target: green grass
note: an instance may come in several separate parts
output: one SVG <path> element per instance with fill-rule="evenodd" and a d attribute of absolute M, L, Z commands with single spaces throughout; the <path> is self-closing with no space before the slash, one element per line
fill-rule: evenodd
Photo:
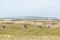
<path fill-rule="evenodd" d="M 0 34 L 6 34 L 13 35 L 17 35 L 22 36 L 20 35 L 25 36 L 30 36 L 28 35 L 32 36 L 33 35 L 38 36 L 49 35 L 53 35 L 54 36 L 55 35 L 60 36 L 60 28 L 39 28 L 32 25 L 28 25 L 28 28 L 24 28 L 23 24 L 0 24 Z M 2 25 L 5 25 L 6 27 L 7 28 L 2 28 Z"/>
<path fill-rule="evenodd" d="M 0 23 L 0 40 L 60 40 L 60 28 L 40 28 L 30 24 L 28 24 L 28 28 L 24 28 L 23 24 L 4 24 Z M 5 27 L 6 28 L 2 28 L 3 24 Z"/>

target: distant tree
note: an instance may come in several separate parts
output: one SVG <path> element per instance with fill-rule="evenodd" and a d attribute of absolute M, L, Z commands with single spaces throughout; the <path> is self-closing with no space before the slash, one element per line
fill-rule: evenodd
<path fill-rule="evenodd" d="M 24 28 L 28 28 L 26 23 L 25 25 L 24 23 Z"/>
<path fill-rule="evenodd" d="M 39 28 L 42 28 L 42 26 L 39 26 Z"/>
<path fill-rule="evenodd" d="M 50 26 L 47 27 L 50 28 Z"/>
<path fill-rule="evenodd" d="M 5 26 L 2 27 L 5 28 Z"/>

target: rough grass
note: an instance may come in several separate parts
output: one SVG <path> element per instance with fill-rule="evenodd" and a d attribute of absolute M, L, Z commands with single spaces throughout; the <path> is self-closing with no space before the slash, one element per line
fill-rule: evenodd
<path fill-rule="evenodd" d="M 24 28 L 23 24 L 4 24 L 0 24 L 0 40 L 60 40 L 60 28 L 42 28 L 36 27 L 32 25 L 29 25 L 28 23 L 28 28 Z M 6 28 L 2 28 L 3 25 L 5 25 Z"/>
<path fill-rule="evenodd" d="M 26 35 L 24 36 L 31 35 L 41 36 L 46 35 L 53 35 L 54 36 L 55 35 L 60 36 L 60 28 L 42 28 L 36 27 L 32 25 L 28 25 L 28 28 L 24 28 L 23 24 L 4 24 L 3 25 L 5 25 L 6 28 L 2 28 L 2 25 L 1 23 L 0 25 L 0 34 L 4 34 L 17 35 Z"/>
<path fill-rule="evenodd" d="M 60 40 L 60 36 L 22 36 L 10 35 L 1 35 L 0 33 L 0 40 Z"/>
<path fill-rule="evenodd" d="M 6 26 L 6 28 L 0 28 L 0 34 L 4 34 L 17 35 L 26 35 L 24 36 L 29 35 L 34 35 L 38 36 L 49 35 L 55 35 L 60 36 L 60 28 L 42 28 L 34 27 L 24 28 L 22 24 L 21 26 L 17 25 L 15 26 L 11 25 L 11 28 L 9 24 L 9 26 Z"/>

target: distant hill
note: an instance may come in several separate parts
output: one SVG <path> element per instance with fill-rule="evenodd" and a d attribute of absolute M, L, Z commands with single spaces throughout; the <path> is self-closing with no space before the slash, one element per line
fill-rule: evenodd
<path fill-rule="evenodd" d="M 0 20 L 6 20 L 4 19 L 15 20 L 54 20 L 59 18 L 51 17 L 42 17 L 30 16 L 24 16 L 22 17 L 6 17 L 0 18 Z"/>

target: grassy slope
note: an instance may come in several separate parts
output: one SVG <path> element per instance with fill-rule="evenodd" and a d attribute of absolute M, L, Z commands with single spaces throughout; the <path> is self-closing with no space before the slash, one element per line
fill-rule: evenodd
<path fill-rule="evenodd" d="M 0 40 L 60 40 L 60 28 L 39 28 L 32 25 L 28 25 L 28 28 L 24 28 L 23 24 L 0 24 Z M 5 25 L 6 28 L 2 28 L 2 25 Z"/>
<path fill-rule="evenodd" d="M 7 27 L 5 28 L 0 28 L 0 34 L 7 34 L 14 35 L 25 36 L 23 35 L 27 36 L 31 35 L 30 36 L 34 35 L 38 36 L 45 35 L 55 35 L 60 36 L 60 28 L 53 28 L 55 29 L 51 28 L 41 28 L 35 27 L 31 25 L 30 24 L 28 28 L 24 28 L 23 24 L 7 24 L 3 24 L 4 25 Z M 2 27 L 2 24 L 1 24 L 0 23 L 0 27 Z"/>

